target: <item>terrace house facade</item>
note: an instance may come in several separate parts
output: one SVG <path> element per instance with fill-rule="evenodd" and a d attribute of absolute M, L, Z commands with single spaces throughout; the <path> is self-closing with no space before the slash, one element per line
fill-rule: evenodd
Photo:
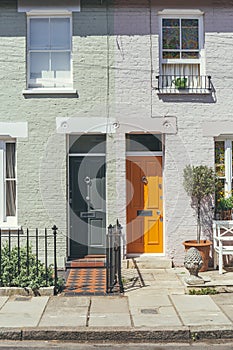
<path fill-rule="evenodd" d="M 232 53 L 233 47 L 233 4 L 226 0 L 182 1 L 126 0 L 48 0 L 5 0 L 0 2 L 0 86 L 0 227 L 15 229 L 19 227 L 51 227 L 55 222 L 58 227 L 59 266 L 63 266 L 66 259 L 81 258 L 88 255 L 103 255 L 105 251 L 105 239 L 107 226 L 119 220 L 123 228 L 125 256 L 164 256 L 178 265 L 183 262 L 184 251 L 181 241 L 195 238 L 196 224 L 188 198 L 183 189 L 183 168 L 188 164 L 214 166 L 218 163 L 217 170 L 225 190 L 231 192 L 232 182 L 233 101 L 232 97 L 233 69 Z M 211 238 L 211 231 L 207 226 L 202 237 Z"/>

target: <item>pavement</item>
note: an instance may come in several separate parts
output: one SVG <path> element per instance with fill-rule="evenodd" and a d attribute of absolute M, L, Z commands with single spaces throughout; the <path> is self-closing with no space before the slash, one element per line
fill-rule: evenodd
<path fill-rule="evenodd" d="M 233 292 L 233 272 L 229 271 L 220 276 L 217 271 L 207 271 L 200 274 L 206 282 L 204 286 L 196 287 L 188 287 L 183 280 L 188 276 L 187 270 L 180 268 L 172 268 L 168 269 L 143 269 L 139 270 L 146 286 L 142 286 L 143 282 L 135 269 L 123 269 L 123 279 L 125 287 L 125 295 L 95 296 L 74 296 L 68 297 L 61 294 L 57 296 L 0 296 L 0 339 L 17 340 L 55 340 L 89 342 L 93 341 L 98 342 L 163 342 L 188 341 L 212 339 L 233 339 Z M 204 288 L 207 288 L 207 292 L 220 291 L 220 293 L 213 295 L 188 295 L 189 289 L 195 290 L 204 293 Z"/>

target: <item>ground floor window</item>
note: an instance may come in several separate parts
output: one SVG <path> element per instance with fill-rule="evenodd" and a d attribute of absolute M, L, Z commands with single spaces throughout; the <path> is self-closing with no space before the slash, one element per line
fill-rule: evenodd
<path fill-rule="evenodd" d="M 15 223 L 16 215 L 16 145 L 14 140 L 4 141 L 6 140 L 0 140 L 0 200 L 0 223 L 7 224 L 11 225 L 11 224 Z"/>
<path fill-rule="evenodd" d="M 215 168 L 216 174 L 218 178 L 218 183 L 216 191 L 216 210 L 220 209 L 224 210 L 224 208 L 220 208 L 222 202 L 222 207 L 226 206 L 226 208 L 229 203 L 224 199 L 232 199 L 233 184 L 233 180 L 232 176 L 233 172 L 233 160 L 232 156 L 233 136 L 232 139 L 219 139 L 215 141 Z"/>

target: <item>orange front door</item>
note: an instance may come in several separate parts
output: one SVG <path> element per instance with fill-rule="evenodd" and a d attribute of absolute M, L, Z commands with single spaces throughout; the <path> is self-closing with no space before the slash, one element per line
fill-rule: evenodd
<path fill-rule="evenodd" d="M 163 209 L 162 186 L 162 156 L 131 156 L 127 158 L 126 170 L 127 176 L 127 253 L 163 253 Z"/>

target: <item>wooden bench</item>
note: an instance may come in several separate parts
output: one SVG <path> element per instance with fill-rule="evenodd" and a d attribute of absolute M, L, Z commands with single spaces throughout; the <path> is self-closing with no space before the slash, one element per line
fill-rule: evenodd
<path fill-rule="evenodd" d="M 214 268 L 217 268 L 217 264 L 219 268 L 219 274 L 223 274 L 223 256 L 232 255 L 233 255 L 233 220 L 229 221 L 213 221 L 213 236 L 214 258 Z"/>

